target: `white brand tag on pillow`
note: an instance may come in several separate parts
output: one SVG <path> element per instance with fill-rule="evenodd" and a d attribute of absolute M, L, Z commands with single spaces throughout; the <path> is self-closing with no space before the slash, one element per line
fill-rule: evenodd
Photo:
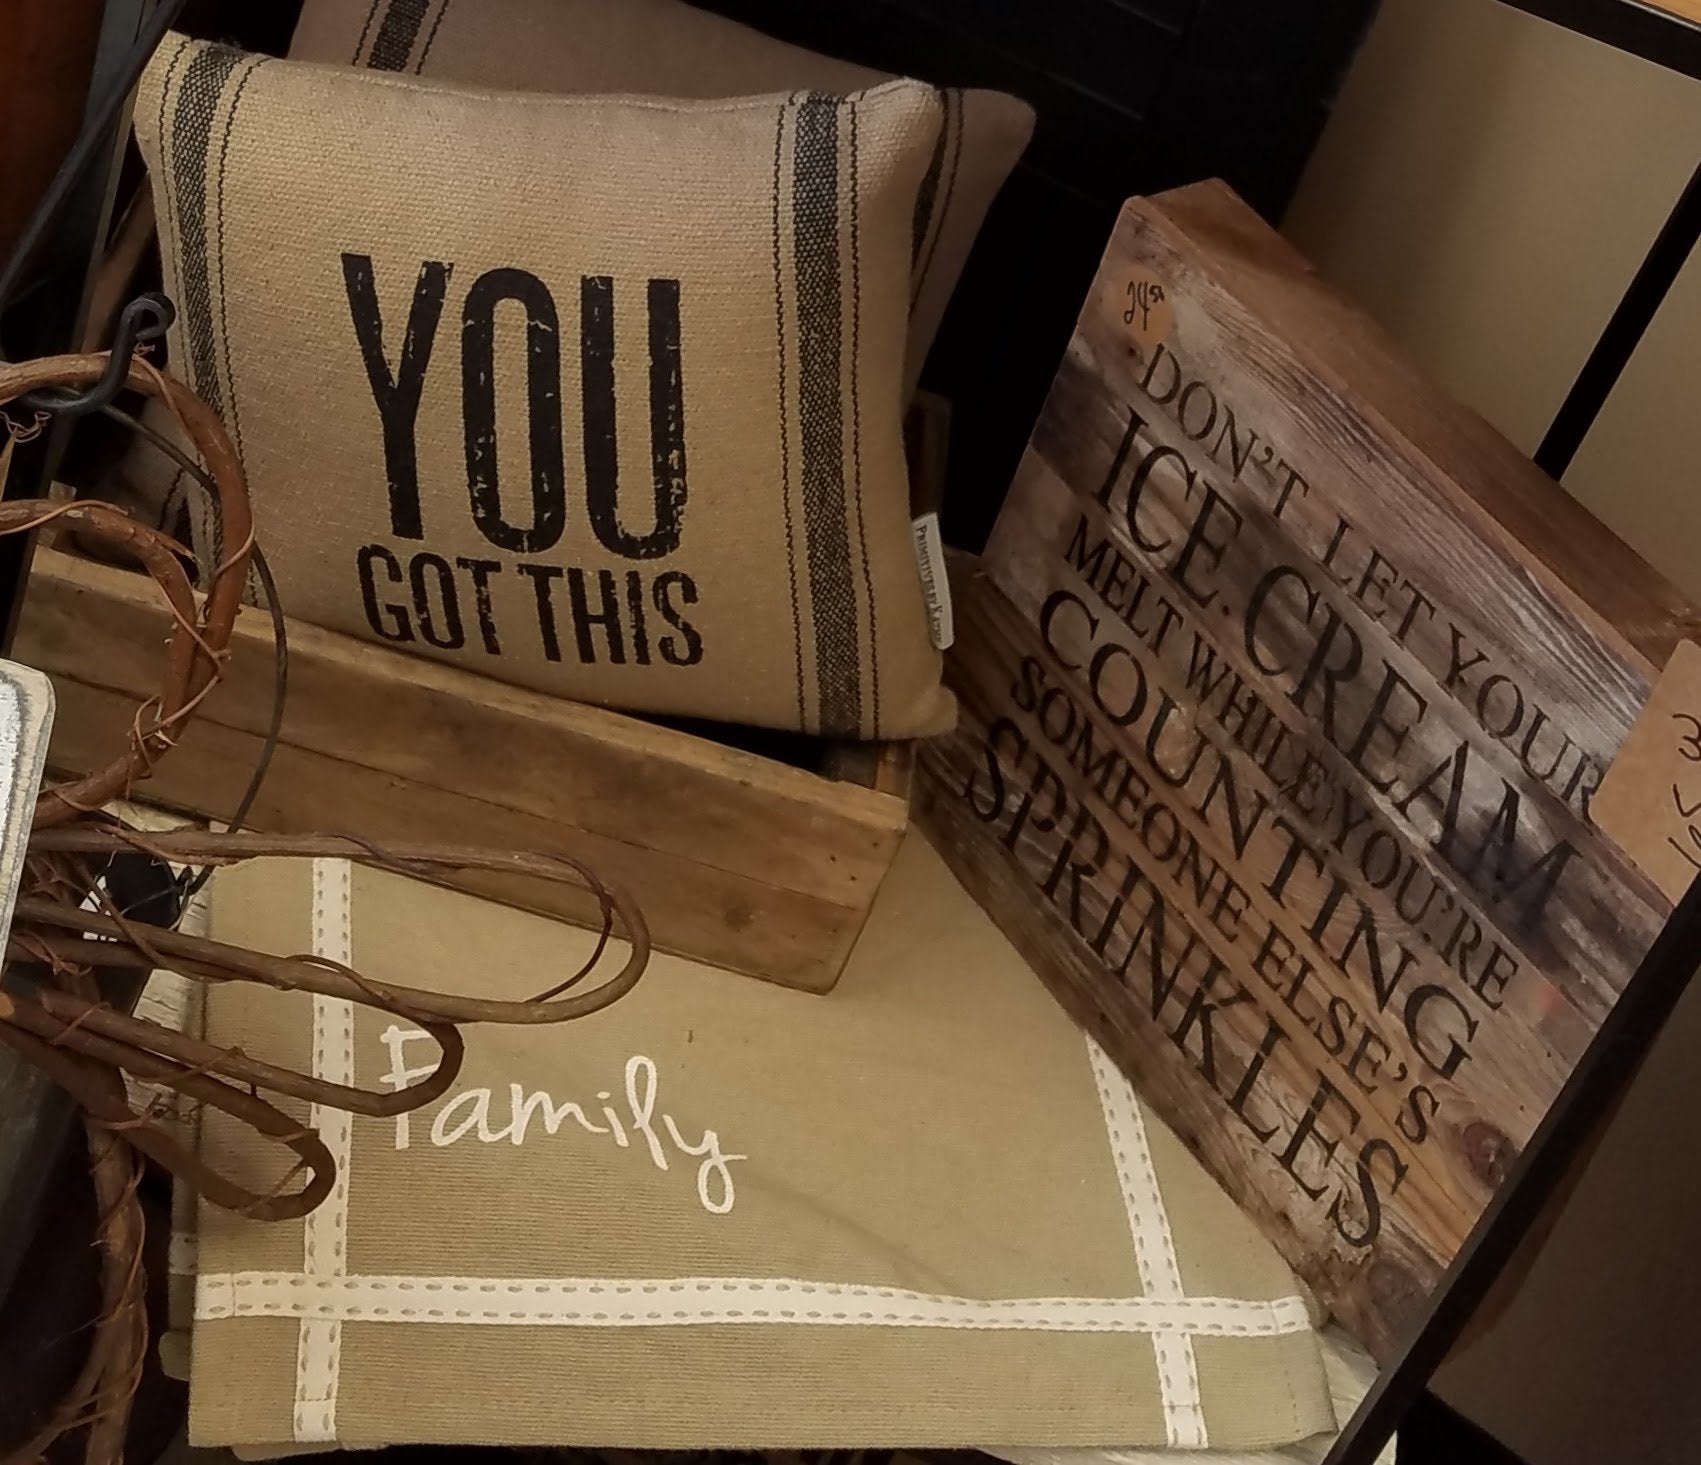
<path fill-rule="evenodd" d="M 937 512 L 927 512 L 913 520 L 912 531 L 918 567 L 923 585 L 932 643 L 936 650 L 948 650 L 954 643 L 954 617 L 943 545 Z"/>

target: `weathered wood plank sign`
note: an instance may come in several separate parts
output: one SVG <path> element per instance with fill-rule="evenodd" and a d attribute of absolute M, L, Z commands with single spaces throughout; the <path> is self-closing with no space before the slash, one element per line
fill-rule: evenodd
<path fill-rule="evenodd" d="M 1419 383 L 1366 320 L 1329 293 L 1290 249 L 1220 185 L 1202 185 L 1126 207 L 980 570 L 959 583 L 952 680 L 964 708 L 959 731 L 925 751 L 921 814 L 957 870 L 1037 967 L 1348 1327 L 1381 1357 L 1391 1356 L 1669 913 L 1669 902 L 1589 819 L 1590 799 L 1695 611 L 1484 424 Z"/>

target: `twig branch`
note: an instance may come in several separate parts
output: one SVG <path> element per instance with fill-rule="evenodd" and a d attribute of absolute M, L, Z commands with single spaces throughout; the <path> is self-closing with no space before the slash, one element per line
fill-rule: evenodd
<path fill-rule="evenodd" d="M 252 516 L 239 460 L 216 414 L 186 387 L 137 358 L 128 385 L 166 403 L 214 487 L 229 549 L 197 601 L 182 545 L 109 504 L 26 501 L 0 504 L 0 535 L 25 532 L 62 518 L 133 559 L 158 585 L 173 615 L 158 693 L 138 709 L 122 750 L 105 768 L 41 792 L 5 956 L 10 988 L 0 992 L 0 1043 L 38 1067 L 71 1095 L 82 1108 L 99 1211 L 102 1304 L 83 1371 L 42 1429 L 1 1465 L 37 1459 L 59 1436 L 84 1426 L 87 1465 L 115 1465 L 121 1458 L 130 1405 L 147 1347 L 142 1271 L 142 1213 L 135 1194 L 144 1155 L 198 1189 L 203 1198 L 257 1220 L 300 1218 L 323 1201 L 335 1185 L 334 1158 L 316 1133 L 260 1095 L 264 1092 L 377 1118 L 402 1114 L 442 1097 L 458 1075 L 465 1050 L 458 1023 L 542 1024 L 569 1021 L 607 1007 L 634 987 L 650 956 L 648 929 L 635 903 L 575 861 L 558 855 L 415 842 L 383 846 L 345 834 L 146 833 L 126 827 L 102 809 L 146 778 L 221 680 L 254 546 Z M 601 919 L 590 954 L 576 970 L 528 1001 L 508 1001 L 431 992 L 376 980 L 320 956 L 275 956 L 144 923 L 120 910 L 101 881 L 113 859 L 136 854 L 167 864 L 222 867 L 257 858 L 340 858 L 427 880 L 455 870 L 498 871 L 581 888 Z M 410 1021 L 437 1039 L 442 1055 L 431 1075 L 393 1094 L 336 1084 L 135 1017 L 102 1000 L 92 974 L 97 970 L 143 972 L 163 967 L 206 983 L 243 982 L 346 1000 Z M 294 1161 L 272 1191 L 257 1192 L 216 1171 L 153 1114 L 131 1110 L 122 1078 L 126 1072 L 223 1112 L 287 1150 Z M 82 387 L 101 378 L 108 358 L 91 354 L 0 366 L 0 406 L 39 387 Z M 574 990 L 603 965 L 617 929 L 630 948 L 623 965 L 586 990 Z"/>

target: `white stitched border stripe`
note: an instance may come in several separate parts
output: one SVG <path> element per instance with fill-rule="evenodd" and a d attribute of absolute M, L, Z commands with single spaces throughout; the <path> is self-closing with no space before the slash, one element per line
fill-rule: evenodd
<path fill-rule="evenodd" d="M 1139 1106 L 1131 1084 L 1092 1037 L 1084 1038 L 1104 1113 L 1144 1294 L 1150 1299 L 1166 1301 L 1185 1297 L 1175 1244 Z M 1209 1446 L 1193 1338 L 1185 1333 L 1155 1334 L 1153 1341 L 1169 1446 L 1174 1449 L 1203 1449 Z"/>
<path fill-rule="evenodd" d="M 1262 1302 L 1212 1298 L 1050 1298 L 970 1299 L 889 1288 L 783 1279 L 717 1278 L 624 1279 L 397 1276 L 305 1276 L 293 1273 L 244 1272 L 201 1276 L 197 1282 L 197 1321 L 253 1316 L 529 1326 L 678 1326 L 737 1323 L 958 1328 L 993 1330 L 1269 1337 L 1309 1331 L 1311 1324 L 1304 1300 L 1294 1297 Z"/>
<path fill-rule="evenodd" d="M 338 1164 L 334 1193 L 305 1222 L 303 1272 L 244 1272 L 204 1275 L 196 1279 L 196 1321 L 262 1316 L 300 1319 L 293 1435 L 300 1442 L 335 1441 L 342 1323 L 360 1321 L 522 1326 L 616 1327 L 757 1324 L 925 1328 L 1145 1335 L 1154 1341 L 1169 1444 L 1181 1449 L 1208 1445 L 1193 1337 L 1274 1337 L 1311 1331 L 1309 1310 L 1300 1296 L 1263 1301 L 1187 1296 L 1144 1125 L 1132 1088 L 1095 1042 L 1086 1040 L 1145 1295 L 1137 1298 L 1054 1297 L 974 1299 L 875 1286 L 780 1279 L 708 1277 L 615 1279 L 349 1275 L 346 1267 L 352 1122 L 344 1112 L 312 1106 L 311 1120 Z M 352 966 L 351 866 L 343 860 L 316 860 L 312 869 L 314 954 Z M 348 1085 L 354 1082 L 353 1004 L 316 996 L 313 1006 L 313 1071 L 317 1077 Z M 173 1260 L 187 1270 L 194 1263 L 185 1255 Z"/>
<path fill-rule="evenodd" d="M 306 1218 L 304 1230 L 304 1274 L 313 1279 L 341 1277 L 346 1273 L 352 1117 L 344 1110 L 313 1104 L 308 1121 L 324 1141 L 336 1165 L 336 1180 L 330 1197 Z M 296 1442 L 334 1442 L 342 1334 L 341 1319 L 317 1314 L 303 1314 L 299 1333 L 293 1427 Z M 352 965 L 351 866 L 345 859 L 316 859 L 313 864 L 312 925 L 314 954 L 345 966 Z M 313 1076 L 342 1085 L 352 1084 L 354 1064 L 353 1003 L 317 995 L 313 999 Z"/>

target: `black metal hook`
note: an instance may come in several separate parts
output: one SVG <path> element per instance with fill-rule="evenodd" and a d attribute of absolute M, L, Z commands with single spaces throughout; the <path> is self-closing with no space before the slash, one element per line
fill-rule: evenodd
<path fill-rule="evenodd" d="M 26 393 L 17 400 L 27 410 L 65 417 L 76 417 L 99 411 L 110 405 L 125 386 L 136 350 L 141 344 L 163 338 L 175 318 L 175 307 L 162 293 L 151 292 L 141 295 L 124 308 L 116 327 L 107 368 L 98 382 L 81 392 L 52 389 Z"/>

